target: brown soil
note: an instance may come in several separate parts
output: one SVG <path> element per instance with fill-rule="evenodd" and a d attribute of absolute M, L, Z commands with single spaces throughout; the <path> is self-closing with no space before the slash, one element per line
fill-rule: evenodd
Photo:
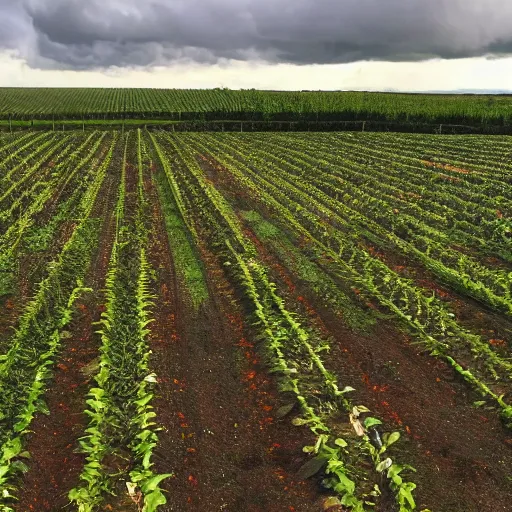
<path fill-rule="evenodd" d="M 455 172 L 462 174 L 484 174 L 480 172 L 457 167 L 449 164 L 443 164 L 438 162 L 434 162 L 427 160 L 420 160 L 420 162 L 426 166 L 431 167 L 438 168 Z"/>
<path fill-rule="evenodd" d="M 288 422 L 275 420 L 274 411 L 281 405 L 274 385 L 261 365 L 248 329 L 243 320 L 243 313 L 218 261 L 202 246 L 201 255 L 207 269 L 210 300 L 195 314 L 188 301 L 183 287 L 177 282 L 161 212 L 152 184 L 148 184 L 149 196 L 153 207 L 154 237 L 151 259 L 158 271 L 157 292 L 158 296 L 152 333 L 153 367 L 159 378 L 158 393 L 154 403 L 158 421 L 163 427 L 154 456 L 157 471 L 175 473 L 163 485 L 168 492 L 168 503 L 161 511 L 213 510 L 267 512 L 321 510 L 321 496 L 312 482 L 296 482 L 294 474 L 305 460 L 301 448 L 312 441 L 306 430 L 288 426 Z"/>
<path fill-rule="evenodd" d="M 299 311 L 333 340 L 331 353 L 325 358 L 326 366 L 342 378 L 341 384 L 356 387 L 357 391 L 352 398 L 366 405 L 384 420 L 387 428 L 401 430 L 402 439 L 392 452 L 400 463 L 411 463 L 418 471 L 409 478 L 419 485 L 416 493 L 418 509 L 427 507 L 438 512 L 480 512 L 484 510 L 509 511 L 512 498 L 512 489 L 507 472 L 512 463 L 512 436 L 502 426 L 495 411 L 476 409 L 470 404 L 479 399 L 444 363 L 427 355 L 391 322 L 380 320 L 372 334 L 356 334 L 346 327 L 343 320 L 324 307 L 321 299 L 279 264 L 278 260 L 264 247 L 247 228 L 246 232 L 257 244 L 261 258 L 273 269 L 275 281 L 280 284 L 280 291 L 288 296 L 291 308 Z M 216 172 L 211 169 L 204 169 L 216 187 L 236 206 L 249 207 L 268 217 L 268 212 L 245 194 L 233 189 L 228 170 L 216 166 Z"/>
<path fill-rule="evenodd" d="M 84 463 L 84 456 L 78 452 L 77 440 L 83 433 L 89 419 L 84 413 L 86 394 L 90 386 L 90 373 L 85 369 L 94 361 L 98 354 L 98 344 L 93 323 L 99 320 L 103 309 L 100 291 L 104 286 L 114 234 L 114 208 L 119 176 L 118 169 L 113 162 L 112 170 L 108 173 L 93 210 L 90 216 L 104 219 L 101 230 L 99 248 L 86 278 L 85 285 L 94 289 L 94 293 L 85 294 L 77 305 L 77 311 L 69 330 L 70 336 L 64 343 L 55 372 L 54 381 L 48 385 L 49 390 L 46 394 L 45 399 L 50 412 L 49 416 L 36 415 L 31 427 L 33 431 L 28 440 L 27 449 L 31 454 L 30 470 L 24 477 L 21 487 L 20 500 L 15 509 L 20 512 L 33 511 L 51 511 L 64 510 L 68 503 L 67 494 L 78 482 L 78 477 Z"/>
<path fill-rule="evenodd" d="M 0 339 L 3 347 L 4 343 L 8 340 L 13 333 L 15 328 L 17 319 L 20 313 L 20 301 L 17 297 L 10 295 L 0 298 Z"/>

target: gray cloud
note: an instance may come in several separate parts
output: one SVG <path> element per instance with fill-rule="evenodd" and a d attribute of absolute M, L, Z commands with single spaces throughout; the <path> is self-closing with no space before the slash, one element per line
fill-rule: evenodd
<path fill-rule="evenodd" d="M 30 19 L 22 5 L 14 3 L 9 0 L 0 0 L 0 48 L 14 49 L 23 43 L 24 39 L 30 36 L 33 31 L 30 26 Z"/>
<path fill-rule="evenodd" d="M 86 69 L 130 66 L 143 67 L 165 65 L 175 61 L 215 62 L 221 59 L 262 60 L 302 64 L 350 62 L 360 60 L 414 61 L 435 57 L 450 58 L 512 53 L 512 6 L 501 0 L 352 0 L 45 0 L 0 0 L 0 48 L 15 49 L 33 68 Z"/>

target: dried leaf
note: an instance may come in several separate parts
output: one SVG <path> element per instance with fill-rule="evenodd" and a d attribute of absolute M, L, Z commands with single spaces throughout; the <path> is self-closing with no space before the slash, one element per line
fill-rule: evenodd
<path fill-rule="evenodd" d="M 358 436 L 362 436 L 365 434 L 365 430 L 363 426 L 359 420 L 358 421 L 357 417 L 352 414 L 350 414 L 350 421 L 355 431 Z"/>

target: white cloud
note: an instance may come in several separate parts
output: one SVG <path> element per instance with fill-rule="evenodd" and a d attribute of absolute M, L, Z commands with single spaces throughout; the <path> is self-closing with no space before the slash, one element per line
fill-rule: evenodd
<path fill-rule="evenodd" d="M 12 52 L 2 52 L 0 56 L 0 86 L 25 87 L 29 86 L 52 87 L 141 87 L 164 88 L 210 88 L 214 87 L 274 89 L 295 90 L 299 89 L 348 90 L 386 90 L 409 91 L 448 90 L 471 89 L 512 90 L 512 58 L 494 59 L 479 58 L 448 60 L 439 59 L 421 62 L 360 62 L 332 65 L 314 65 L 270 64 L 259 61 L 245 61 L 221 60 L 215 64 L 181 63 L 148 69 L 120 68 L 113 67 L 103 71 L 39 70 L 30 67 Z"/>

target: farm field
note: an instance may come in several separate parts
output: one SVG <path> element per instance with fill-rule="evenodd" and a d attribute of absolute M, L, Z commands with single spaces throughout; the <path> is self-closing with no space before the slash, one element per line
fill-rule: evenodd
<path fill-rule="evenodd" d="M 290 121 L 304 119 L 330 121 L 350 120 L 369 121 L 393 121 L 412 125 L 423 122 L 501 126 L 510 126 L 511 117 L 510 108 L 512 100 L 510 95 L 476 95 L 384 93 L 345 91 L 278 91 L 214 89 L 175 89 L 63 88 L 0 88 L 0 126 L 11 119 L 15 126 L 27 121 L 48 120 L 74 121 L 129 119 L 163 119 L 179 121 L 192 120 L 279 120 Z"/>
<path fill-rule="evenodd" d="M 185 511 L 272 512 L 295 511 L 458 512 L 509 511 L 512 498 L 512 359 L 512 143 L 509 137 L 420 135 L 389 133 L 178 133 L 135 129 L 123 131 L 29 131 L 0 134 L 0 509 L 4 511 Z"/>

